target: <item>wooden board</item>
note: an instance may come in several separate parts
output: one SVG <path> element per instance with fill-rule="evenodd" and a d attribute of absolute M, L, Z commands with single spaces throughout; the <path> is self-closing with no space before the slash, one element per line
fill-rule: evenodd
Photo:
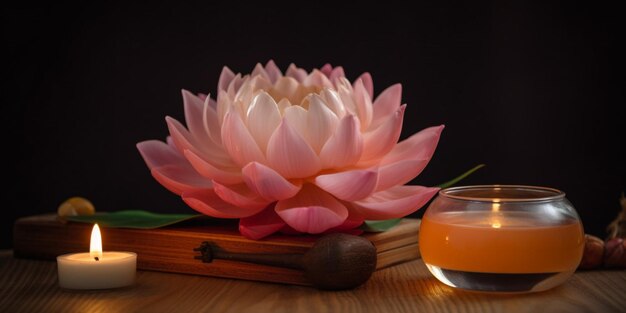
<path fill-rule="evenodd" d="M 206 241 L 218 246 L 222 251 L 241 253 L 270 254 L 304 254 L 314 243 L 318 236 L 296 236 L 274 235 L 262 240 L 256 241 L 247 239 L 238 234 L 236 221 L 202 219 L 159 229 L 146 230 L 115 228 L 102 228 L 103 245 L 104 251 L 132 251 L 138 254 L 138 269 L 241 279 L 302 285 L 309 285 L 301 270 L 216 259 L 210 264 L 194 258 L 200 253 L 193 250 Z M 88 224 L 60 222 L 55 215 L 38 215 L 19 219 L 14 225 L 14 256 L 24 258 L 53 259 L 62 254 L 88 251 L 92 226 Z M 375 245 L 378 254 L 377 269 L 419 258 L 418 235 L 420 220 L 412 219 L 404 219 L 401 223 L 386 232 L 378 233 L 369 233 L 362 235 Z"/>

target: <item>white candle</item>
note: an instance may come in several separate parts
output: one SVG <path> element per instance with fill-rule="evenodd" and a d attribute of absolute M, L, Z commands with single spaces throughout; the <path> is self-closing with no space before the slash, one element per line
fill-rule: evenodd
<path fill-rule="evenodd" d="M 136 253 L 130 252 L 103 252 L 102 247 L 100 231 L 97 223 L 92 230 L 90 249 L 90 253 L 79 253 L 62 255 L 57 257 L 59 284 L 62 288 L 75 289 L 103 289 L 123 287 L 133 284 L 135 280 L 136 268 Z"/>

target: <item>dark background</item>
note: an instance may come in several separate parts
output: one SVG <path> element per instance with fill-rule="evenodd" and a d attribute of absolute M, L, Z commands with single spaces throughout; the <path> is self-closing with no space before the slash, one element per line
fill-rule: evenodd
<path fill-rule="evenodd" d="M 430 185 L 441 183 L 480 163 L 488 164 L 462 184 L 523 184 L 548 186 L 564 190 L 579 212 L 588 233 L 604 236 L 604 228 L 619 210 L 618 197 L 626 188 L 626 169 L 623 151 L 625 128 L 623 53 L 617 46 L 624 38 L 621 10 L 601 4 L 503 2 L 415 3 L 415 10 L 383 1 L 372 7 L 361 1 L 353 4 L 306 2 L 293 2 L 292 7 L 267 3 L 251 5 L 232 1 L 198 5 L 168 3 L 101 5 L 89 4 L 2 8 L 5 81 L 2 108 L 5 165 L 0 248 L 10 247 L 12 222 L 23 215 L 54 212 L 59 204 L 68 197 L 78 195 L 91 199 L 99 210 L 143 209 L 168 212 L 192 212 L 181 200 L 154 181 L 135 148 L 135 143 L 147 139 L 162 139 L 168 134 L 163 116 L 170 115 L 182 121 L 183 109 L 180 89 L 214 93 L 221 67 L 227 65 L 236 72 L 250 72 L 255 64 L 273 59 L 283 70 L 292 62 L 309 70 L 327 62 L 344 67 L 350 80 L 367 70 L 373 75 L 376 94 L 395 82 L 403 83 L 403 101 L 408 104 L 402 138 L 423 128 L 443 123 L 447 125 L 436 153 L 428 168 L 412 183 Z"/>

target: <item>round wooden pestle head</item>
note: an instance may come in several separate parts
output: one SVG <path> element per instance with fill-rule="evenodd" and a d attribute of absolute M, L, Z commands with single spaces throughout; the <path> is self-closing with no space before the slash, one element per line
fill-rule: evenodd
<path fill-rule="evenodd" d="M 303 261 L 303 265 L 307 279 L 315 286 L 321 289 L 332 290 L 338 290 L 355 288 L 367 281 L 376 268 L 377 255 L 375 246 L 368 240 L 362 237 L 345 234 L 337 233 L 324 236 L 317 240 L 315 244 L 304 256 Z"/>

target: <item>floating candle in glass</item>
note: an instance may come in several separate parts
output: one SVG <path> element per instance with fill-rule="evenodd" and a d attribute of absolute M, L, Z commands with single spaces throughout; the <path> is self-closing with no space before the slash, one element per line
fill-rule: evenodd
<path fill-rule="evenodd" d="M 584 232 L 577 213 L 561 191 L 542 187 L 493 185 L 458 187 L 442 190 L 427 210 L 422 221 L 419 237 L 421 256 L 432 274 L 443 283 L 455 287 L 471 290 L 497 292 L 529 292 L 546 290 L 562 283 L 575 271 L 582 257 L 584 246 Z"/>

